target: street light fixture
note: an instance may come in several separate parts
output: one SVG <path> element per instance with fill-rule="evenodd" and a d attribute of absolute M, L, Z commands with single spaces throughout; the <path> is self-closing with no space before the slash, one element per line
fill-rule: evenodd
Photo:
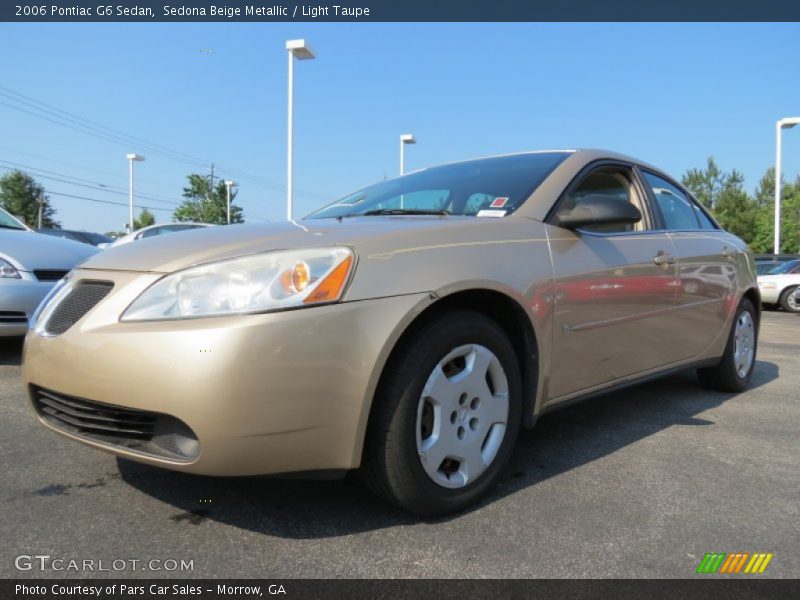
<path fill-rule="evenodd" d="M 231 221 L 231 191 L 232 187 L 238 185 L 233 181 L 227 179 L 224 183 L 226 187 L 226 193 L 227 215 L 227 224 L 230 225 Z"/>
<path fill-rule="evenodd" d="M 781 173 L 782 151 L 782 130 L 792 128 L 800 123 L 800 117 L 791 117 L 778 120 L 776 123 L 776 155 L 775 178 L 775 203 L 774 226 L 774 254 L 780 254 L 780 219 L 782 186 L 781 185 L 782 174 Z"/>
<path fill-rule="evenodd" d="M 416 144 L 416 140 L 412 134 L 402 134 L 400 137 L 400 175 L 404 175 L 405 167 L 405 146 L 408 144 Z"/>
<path fill-rule="evenodd" d="M 134 168 L 133 164 L 135 160 L 139 162 L 145 161 L 145 157 L 134 153 L 128 153 L 125 158 L 129 161 L 129 232 L 134 232 Z"/>
<path fill-rule="evenodd" d="M 294 93 L 294 59 L 303 60 L 315 59 L 315 55 L 307 44 L 304 39 L 288 40 L 285 47 L 288 52 L 288 113 L 287 168 L 287 216 L 288 220 L 292 220 L 293 216 L 293 115 Z"/>

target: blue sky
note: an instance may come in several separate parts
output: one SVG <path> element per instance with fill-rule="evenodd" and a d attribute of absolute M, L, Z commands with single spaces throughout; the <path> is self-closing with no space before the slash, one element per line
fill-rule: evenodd
<path fill-rule="evenodd" d="M 0 24 L 0 52 L 4 58 L 1 86 L 144 140 L 218 165 L 217 174 L 240 182 L 239 202 L 248 221 L 279 220 L 285 213 L 286 39 L 307 38 L 319 58 L 296 64 L 295 212 L 304 213 L 363 185 L 398 174 L 398 135 L 411 131 L 419 141 L 407 151 L 407 170 L 487 154 L 546 148 L 602 147 L 636 155 L 678 176 L 714 155 L 724 169 L 740 168 L 751 191 L 774 158 L 774 120 L 800 114 L 800 81 L 795 72 L 800 59 L 800 25 L 794 24 L 32 24 Z M 137 189 L 159 200 L 140 200 L 151 207 L 171 209 L 189 172 L 208 172 L 208 167 L 154 155 L 133 144 L 122 145 L 80 133 L 7 107 L 8 97 L 0 95 L 0 160 L 40 169 L 41 181 L 50 191 L 126 203 L 127 168 L 125 153 L 138 151 L 148 158 L 137 167 Z M 64 227 L 102 231 L 123 228 L 128 208 L 53 195 L 51 200 Z M 785 172 L 792 180 L 800 171 L 800 128 L 784 134 Z M 79 178 L 86 188 L 55 180 Z M 157 220 L 168 221 L 171 213 L 158 211 Z"/>

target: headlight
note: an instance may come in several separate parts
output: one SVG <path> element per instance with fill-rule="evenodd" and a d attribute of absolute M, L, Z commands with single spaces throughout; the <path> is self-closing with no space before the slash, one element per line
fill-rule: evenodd
<path fill-rule="evenodd" d="M 273 311 L 338 301 L 341 297 L 354 263 L 354 254 L 350 249 L 342 247 L 269 252 L 211 263 L 177 272 L 162 278 L 139 296 L 122 315 L 122 321 L 160 320 Z"/>
<path fill-rule="evenodd" d="M 20 279 L 21 276 L 18 270 L 12 265 L 8 262 L 0 258 L 0 278 L 7 279 Z"/>

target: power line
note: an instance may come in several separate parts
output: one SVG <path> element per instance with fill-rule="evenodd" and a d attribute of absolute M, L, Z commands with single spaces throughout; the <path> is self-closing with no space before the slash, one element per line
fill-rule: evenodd
<path fill-rule="evenodd" d="M 46 190 L 47 195 L 59 196 L 106 204 L 128 207 L 128 203 L 123 203 L 93 198 L 82 196 L 63 193 L 50 190 Z M 152 207 L 141 205 L 137 205 L 137 208 L 166 212 L 172 212 L 172 210 L 166 208 Z"/>
<path fill-rule="evenodd" d="M 51 191 L 48 188 L 45 193 L 56 196 L 61 196 L 118 206 L 130 206 L 126 203 L 118 202 L 93 198 L 77 195 Z M 120 195 L 127 196 L 127 192 L 122 191 L 120 192 L 113 190 L 97 188 L 92 186 L 45 175 L 36 175 L 39 177 L 68 184 Z M 270 222 L 275 220 L 260 213 L 250 211 L 243 207 L 241 207 L 247 218 Z M 166 212 L 173 212 L 173 209 L 146 206 L 137 204 L 137 208 Z M 8 171 L 13 171 L 17 169 L 0 165 L 0 169 Z M 160 201 L 169 203 L 178 206 L 180 203 L 173 201 Z M 7 161 L 0 160 L 0 162 L 6 162 L 12 164 L 18 164 Z M 136 197 L 144 197 L 142 194 Z"/>
<path fill-rule="evenodd" d="M 128 192 L 120 188 L 101 183 L 93 182 L 89 180 L 38 168 L 11 161 L 0 159 L 0 163 L 12 165 L 16 168 L 22 168 L 30 171 L 34 171 L 36 176 L 41 178 L 53 180 L 68 184 L 119 195 L 127 196 Z M 153 195 L 139 192 L 136 196 L 156 202 L 178 205 L 180 203 L 173 200 Z M 11 171 L 16 169 L 0 165 L 0 168 Z M 76 181 L 67 180 L 72 179 Z"/>
<path fill-rule="evenodd" d="M 0 95 L 11 101 L 74 124 L 82 128 L 91 130 L 85 133 L 96 134 L 117 138 L 123 143 L 148 147 L 150 152 L 156 153 L 163 152 L 171 155 L 177 160 L 189 161 L 201 164 L 206 163 L 204 159 L 180 152 L 117 130 L 35 99 L 0 85 Z"/>
<path fill-rule="evenodd" d="M 122 179 L 127 180 L 127 175 L 93 168 L 63 161 L 52 158 L 26 152 L 8 147 L 0 146 L 0 150 L 8 152 L 57 164 L 75 169 L 104 175 L 118 179 Z M 161 183 L 154 180 L 137 175 L 137 183 L 142 182 L 151 183 L 157 185 L 162 185 Z"/>
<path fill-rule="evenodd" d="M 123 146 L 135 145 L 152 154 L 194 166 L 205 166 L 212 162 L 195 156 L 171 149 L 165 146 L 142 139 L 98 123 L 22 94 L 4 86 L 0 86 L 0 95 L 10 101 L 34 109 L 37 113 L 0 100 L 0 104 L 32 116 L 43 119 L 58 125 Z M 250 179 L 253 184 L 285 192 L 286 186 L 240 169 L 218 164 L 223 170 L 234 174 L 238 174 L 238 178 Z M 328 200 L 328 196 L 296 187 L 295 195 L 309 199 Z"/>

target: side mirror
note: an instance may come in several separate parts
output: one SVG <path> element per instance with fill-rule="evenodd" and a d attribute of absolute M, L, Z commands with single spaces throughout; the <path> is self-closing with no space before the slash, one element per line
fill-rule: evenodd
<path fill-rule="evenodd" d="M 580 204 L 569 210 L 561 212 L 557 217 L 557 225 L 567 229 L 576 229 L 589 226 L 619 224 L 633 224 L 642 220 L 641 212 L 632 203 L 620 201 L 619 197 L 601 194 L 592 194 L 581 198 Z"/>

